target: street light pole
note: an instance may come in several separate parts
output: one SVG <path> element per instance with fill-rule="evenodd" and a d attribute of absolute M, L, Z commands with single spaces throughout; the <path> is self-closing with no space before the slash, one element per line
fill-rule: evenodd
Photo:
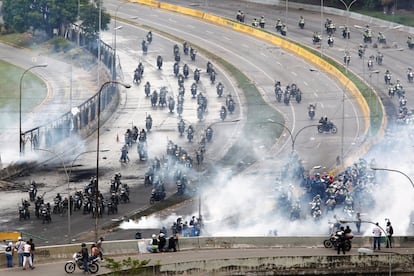
<path fill-rule="evenodd" d="M 113 81 L 108 81 L 102 84 L 98 92 L 98 98 L 97 127 L 97 139 L 96 154 L 97 152 L 96 159 L 96 176 L 95 197 L 95 202 L 96 206 L 95 211 L 95 241 L 98 240 L 98 215 L 99 193 L 99 164 L 100 142 L 100 123 L 101 101 L 101 94 L 104 88 L 110 84 L 114 84 L 121 85 L 126 88 L 128 89 L 132 86 L 131 85 L 116 81 L 112 80 Z"/>
<path fill-rule="evenodd" d="M 44 65 L 35 65 L 30 67 L 23 72 L 20 78 L 19 87 L 19 151 L 21 156 L 23 153 L 23 145 L 25 141 L 24 140 L 22 136 L 23 135 L 22 130 L 22 82 L 24 77 L 26 73 L 35 68 L 46 67 L 47 67 L 47 64 L 42 64 Z"/>
<path fill-rule="evenodd" d="M 298 136 L 302 131 L 308 128 L 317 126 L 319 125 L 314 124 L 305 126 L 299 129 L 295 135 L 294 136 L 292 132 L 289 128 L 283 124 L 275 121 L 269 120 L 268 123 L 273 123 L 278 125 L 282 127 L 289 133 L 291 140 L 292 143 L 291 148 L 291 153 L 294 153 L 295 149 L 295 143 Z"/>
<path fill-rule="evenodd" d="M 346 23 L 346 27 L 349 28 L 349 24 L 350 10 L 351 6 L 358 0 L 353 0 L 348 6 L 344 0 L 340 0 L 344 5 L 346 9 L 347 14 Z M 346 51 L 349 52 L 349 40 L 347 36 L 346 39 Z M 344 63 L 346 64 L 346 73 L 348 73 L 348 63 Z"/>
<path fill-rule="evenodd" d="M 122 26 L 121 26 L 118 28 L 117 26 L 117 14 L 120 8 L 125 4 L 131 3 L 129 2 L 121 2 L 117 7 L 115 11 L 114 23 L 113 32 L 114 30 L 113 45 L 113 53 L 114 53 L 112 61 L 112 80 L 116 80 L 117 79 L 116 66 L 117 53 L 116 38 L 116 30 L 122 28 Z"/>
<path fill-rule="evenodd" d="M 409 181 L 413 187 L 414 189 L 414 183 L 410 177 L 406 174 L 403 172 L 399 170 L 386 168 L 375 167 L 371 167 L 371 169 L 376 171 L 377 170 L 387 171 L 394 172 L 398 173 L 406 177 Z"/>
<path fill-rule="evenodd" d="M 64 169 L 67 181 L 67 190 L 68 208 L 67 212 L 68 214 L 67 218 L 68 226 L 68 234 L 67 232 L 68 239 L 68 243 L 71 243 L 71 215 L 70 196 L 70 177 L 68 172 L 64 161 L 62 157 L 55 152 L 51 150 L 46 149 L 36 148 L 35 150 L 43 151 L 46 152 L 50 153 L 56 157 L 61 161 L 63 168 Z"/>

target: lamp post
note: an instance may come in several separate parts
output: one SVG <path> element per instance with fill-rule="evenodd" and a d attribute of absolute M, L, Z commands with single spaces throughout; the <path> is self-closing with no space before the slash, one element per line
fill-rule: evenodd
<path fill-rule="evenodd" d="M 101 101 L 101 94 L 104 88 L 110 84 L 115 84 L 120 85 L 128 89 L 132 86 L 131 85 L 116 81 L 112 80 L 113 81 L 108 81 L 102 84 L 97 94 L 98 94 L 98 103 L 97 122 L 97 131 L 96 160 L 96 176 L 95 197 L 95 202 L 96 206 L 95 211 L 95 240 L 98 240 L 98 215 L 99 193 L 99 164 L 100 142 L 100 123 Z"/>
<path fill-rule="evenodd" d="M 410 177 L 405 173 L 399 170 L 395 169 L 384 168 L 376 167 L 369 167 L 373 170 L 378 171 L 376 170 L 386 171 L 395 172 L 400 174 L 406 177 L 409 181 L 413 187 L 414 189 L 414 183 Z"/>
<path fill-rule="evenodd" d="M 131 2 L 121 2 L 117 7 L 115 11 L 114 23 L 113 32 L 114 30 L 113 45 L 113 51 L 114 55 L 112 61 L 112 80 L 116 80 L 117 79 L 116 68 L 117 51 L 116 40 L 116 32 L 117 30 L 122 28 L 122 26 L 117 27 L 117 14 L 120 8 L 124 5 L 129 3 Z"/>
<path fill-rule="evenodd" d="M 42 151 L 50 153 L 56 157 L 61 161 L 65 174 L 67 182 L 67 190 L 68 208 L 68 212 L 67 210 L 68 215 L 67 219 L 68 223 L 68 230 L 67 234 L 68 238 L 68 243 L 71 243 L 71 219 L 70 200 L 70 177 L 64 161 L 62 157 L 62 156 L 51 150 L 39 148 L 34 149 L 37 150 Z"/>
<path fill-rule="evenodd" d="M 322 40 L 323 42 L 323 16 L 324 4 L 323 0 L 321 0 L 321 20 L 320 18 L 321 24 L 320 22 L 321 34 L 320 32 L 321 40 L 320 55 L 322 58 L 323 54 L 322 45 L 323 45 Z"/>
<path fill-rule="evenodd" d="M 35 65 L 30 67 L 23 72 L 20 78 L 19 87 L 19 149 L 20 155 L 22 155 L 24 150 L 23 148 L 24 140 L 22 136 L 23 135 L 22 132 L 22 82 L 24 77 L 26 73 L 35 68 L 46 67 L 47 67 L 47 64 L 44 64 L 40 65 Z"/>
<path fill-rule="evenodd" d="M 350 10 L 351 6 L 358 0 L 354 0 L 348 4 L 343 0 L 340 0 L 344 5 L 346 9 L 347 14 L 346 21 L 346 27 L 349 28 L 349 24 Z M 346 51 L 349 52 L 349 46 L 348 38 L 346 38 Z M 348 73 L 348 66 L 346 62 L 346 73 Z"/>
<path fill-rule="evenodd" d="M 308 125 L 301 128 L 297 131 L 295 135 L 293 133 L 288 127 L 283 124 L 269 119 L 268 122 L 269 123 L 276 124 L 282 127 L 288 132 L 291 139 L 291 152 L 292 154 L 295 150 L 295 145 L 298 135 L 304 130 L 308 128 L 318 126 L 317 124 Z"/>

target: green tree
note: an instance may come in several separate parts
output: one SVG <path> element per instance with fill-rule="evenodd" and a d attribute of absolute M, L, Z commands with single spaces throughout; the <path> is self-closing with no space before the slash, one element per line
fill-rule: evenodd
<path fill-rule="evenodd" d="M 107 30 L 110 22 L 110 15 L 104 11 L 106 10 L 102 6 L 102 0 L 97 0 L 83 5 L 80 11 L 80 20 L 82 21 L 81 26 L 85 33 L 86 39 L 92 39 L 97 37 L 99 32 L 99 13 L 101 10 L 101 30 Z M 101 3 L 101 7 L 99 6 Z"/>

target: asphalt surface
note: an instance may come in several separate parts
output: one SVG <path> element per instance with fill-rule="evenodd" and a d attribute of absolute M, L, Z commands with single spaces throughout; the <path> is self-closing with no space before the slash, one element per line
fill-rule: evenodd
<path fill-rule="evenodd" d="M 122 140 L 122 134 L 125 129 L 130 125 L 125 121 L 121 123 L 117 122 L 108 122 L 107 127 L 105 127 L 105 137 L 101 137 L 101 141 L 103 142 L 102 148 L 105 148 L 107 144 L 111 149 L 110 153 L 106 153 L 101 155 L 102 160 L 100 161 L 102 166 L 101 171 L 105 172 L 106 183 L 108 183 L 111 176 L 113 175 L 114 171 L 118 170 L 122 172 L 123 178 L 130 186 L 135 185 L 142 185 L 143 179 L 138 177 L 138 181 L 136 175 L 136 168 L 122 166 L 118 166 L 117 161 L 119 157 L 119 152 L 116 148 L 122 146 L 122 141 L 118 142 L 116 137 L 120 137 Z M 121 59 L 122 59 L 124 55 L 124 60 L 121 61 L 126 80 L 131 79 L 131 75 L 130 74 L 135 67 L 138 60 L 140 59 L 139 54 L 139 49 L 137 41 L 139 42 L 141 37 L 144 37 L 146 31 L 141 30 L 137 36 L 136 31 L 137 30 L 133 30 L 129 33 L 127 33 L 124 38 L 120 30 L 117 35 L 117 42 Z M 140 118 L 142 119 L 130 120 L 128 121 L 132 123 L 137 122 L 143 122 L 143 115 L 145 108 L 145 104 L 141 104 L 140 101 L 144 101 L 137 98 L 134 100 L 134 93 L 142 93 L 141 89 L 135 87 L 131 89 L 132 93 L 129 91 L 123 91 L 123 102 L 128 104 L 137 103 L 138 101 L 138 106 L 142 108 L 141 113 L 134 114 L 133 116 L 127 115 L 130 118 Z M 84 236 L 84 238 L 89 239 L 93 231 L 91 231 L 91 227 L 95 222 L 91 220 L 86 220 L 87 222 L 85 225 L 85 220 L 79 219 L 73 217 L 72 220 L 75 226 L 72 231 L 80 233 Z M 80 158 L 77 162 L 77 167 L 80 167 L 81 171 L 75 174 L 78 175 L 83 173 L 92 171 L 94 162 L 92 162 L 94 156 L 85 156 L 85 158 Z M 175 19 L 169 18 L 167 22 L 162 24 L 158 21 L 158 27 L 175 29 L 180 30 L 180 25 L 182 28 L 183 23 L 179 21 L 182 19 Z M 64 184 L 64 180 L 62 180 L 63 170 L 59 168 L 58 172 L 54 171 L 43 175 L 41 181 L 48 179 L 60 179 L 57 186 L 62 186 Z M 56 219 L 53 224 L 54 231 L 66 233 L 66 217 Z M 138 206 L 146 206 L 148 203 L 148 196 L 140 197 L 134 198 L 136 205 L 132 206 L 125 207 L 125 211 L 126 210 L 136 210 Z M 272 88 L 274 77 L 271 76 L 266 79 L 267 85 L 263 85 L 265 92 L 269 94 L 269 99 L 273 97 L 272 92 L 273 94 Z M 37 225 L 33 225 L 31 226 L 39 230 L 39 238 L 48 234 L 50 230 L 48 226 L 44 226 L 40 227 Z M 79 183 L 72 183 L 71 190 L 78 189 L 82 189 L 83 185 L 85 185 L 85 178 Z M 144 189 L 143 187 L 140 187 L 136 190 L 131 191 L 137 194 L 149 194 L 148 189 Z M 244 37 L 239 39 L 251 43 L 255 45 L 262 45 L 258 41 L 253 39 Z M 329 79 L 325 80 L 327 81 L 318 82 L 317 85 L 326 85 L 326 87 L 332 87 L 334 84 L 331 83 Z M 59 188 L 48 188 L 48 195 L 50 199 Z M 124 108 L 119 111 L 118 118 L 122 113 L 129 112 L 130 106 L 125 105 Z M 253 66 L 255 72 L 247 73 L 251 76 L 258 76 L 258 72 L 257 68 L 260 68 L 260 66 Z M 255 47 L 247 47 L 246 53 L 244 55 L 246 58 L 249 57 L 249 53 Z M 170 42 L 169 46 L 165 46 L 165 51 L 171 51 L 173 42 Z M 175 127 L 175 123 L 167 124 L 171 132 Z M 150 57 L 146 62 L 149 64 L 154 64 L 154 56 L 152 56 L 152 61 Z M 126 16 L 130 15 L 126 12 L 120 10 L 118 14 L 121 15 Z M 93 148 L 95 137 L 91 137 L 91 138 L 87 143 L 91 143 Z M 205 60 L 201 59 L 199 67 L 204 68 Z M 310 146 L 303 142 L 305 149 L 308 147 L 313 150 L 316 146 Z M 150 18 L 143 22 L 146 23 L 154 22 L 154 19 L 150 17 Z M 140 171 L 145 170 L 145 166 L 141 166 L 141 164 L 137 163 Z M 330 163 L 334 163 L 335 156 L 330 156 L 331 160 L 326 162 Z M 177 27 L 168 26 L 165 24 L 171 25 L 175 22 L 173 21 L 178 22 Z M 296 114 L 291 111 L 290 107 L 285 110 L 287 113 Z M 187 25 L 194 28 L 193 24 L 202 24 L 198 22 L 197 23 L 193 22 Z M 187 37 L 184 31 L 177 32 L 184 37 Z M 226 52 L 223 47 L 219 47 L 217 51 Z M 194 39 L 195 34 L 190 35 L 188 40 Z M 223 32 L 218 30 L 216 31 L 210 31 L 214 34 Z M 161 11 L 159 17 L 161 19 L 165 17 Z M 240 58 L 240 54 L 239 56 L 233 56 L 233 59 L 236 60 Z M 259 63 L 265 65 L 264 61 L 256 61 L 258 65 Z M 56 170 L 54 166 L 50 166 L 48 169 L 52 170 Z M 330 108 L 337 110 L 340 106 L 335 106 Z M 351 138 L 348 143 L 351 144 L 355 143 L 351 140 L 356 138 Z M 105 218 L 105 222 L 110 222 L 111 218 Z M 264 71 L 270 70 L 271 65 L 266 70 L 258 71 L 261 73 Z M 340 91 L 336 91 L 338 95 L 342 95 L 342 91 L 338 90 Z M 309 67 L 305 66 L 304 71 L 309 71 Z M 298 149 L 300 149 L 300 144 L 302 144 L 298 139 Z M 215 36 L 220 41 L 226 41 L 219 37 Z M 156 79 L 157 75 L 152 77 L 149 77 L 149 79 Z M 261 49 L 266 49 L 267 46 L 263 45 Z M 140 9 L 146 13 L 145 7 Z M 204 35 L 200 34 L 197 38 L 201 38 Z M 108 39 L 110 42 L 111 36 L 109 33 Z M 290 56 L 286 59 L 289 60 L 294 57 Z M 321 158 L 325 158 L 323 153 L 321 153 Z M 342 97 L 340 96 L 332 96 L 335 98 Z M 25 226 L 20 229 L 25 231 Z M 266 55 L 263 59 L 269 59 Z M 283 74 L 280 71 L 280 69 L 277 74 Z M 311 76 L 307 78 L 311 79 L 315 77 Z M 26 177 L 26 181 L 32 177 Z M 213 7 L 210 2 L 209 8 Z M 131 98 L 133 99 L 130 101 L 124 99 L 128 99 Z M 290 142 L 284 144 L 289 146 Z M 146 16 L 145 13 L 144 15 L 140 15 L 140 17 Z M 195 211 L 188 211 L 189 214 Z M 65 190 L 65 188 L 60 188 L 60 190 Z M 123 28 L 127 29 L 126 24 Z M 201 27 L 196 29 L 201 29 L 205 27 Z M 287 142 L 289 137 L 285 138 Z M 265 162 L 270 165 L 271 166 L 270 162 Z M 299 67 L 294 69 L 300 70 Z M 156 17 L 153 13 L 152 17 Z M 171 15 L 171 17 L 175 17 L 175 15 Z M 219 43 L 215 43 L 216 45 L 220 45 Z M 131 55 L 135 57 L 131 59 Z M 256 167 L 260 167 L 259 163 Z M 85 236 L 85 232 L 89 234 Z M 59 242 L 63 242 L 61 238 Z M 318 75 L 318 77 L 324 77 L 319 75 Z M 258 58 L 255 56 L 253 59 Z M 140 37 L 137 40 L 136 37 Z M 231 58 L 231 54 L 228 56 Z M 289 71 L 287 74 L 291 74 Z M 329 88 L 323 88 L 324 90 Z M 132 98 L 130 94 L 133 94 Z M 307 105 L 303 105 L 303 109 L 304 107 Z M 337 137 L 332 139 L 338 139 Z M 124 61 L 126 58 L 127 62 Z M 282 56 L 284 54 L 279 54 Z M 285 63 L 289 61 L 284 61 Z M 294 121 L 289 121 L 292 123 Z M 253 170 L 252 174 L 255 172 Z M 124 208 L 122 205 L 121 208 Z M 150 14 L 149 12 L 146 14 Z M 114 144 L 116 145 L 114 148 Z M 265 158 L 267 161 L 269 160 Z M 109 127 L 114 126 L 116 127 Z"/>

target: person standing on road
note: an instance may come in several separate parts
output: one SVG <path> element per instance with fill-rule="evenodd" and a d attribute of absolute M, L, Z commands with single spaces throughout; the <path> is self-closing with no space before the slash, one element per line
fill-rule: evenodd
<path fill-rule="evenodd" d="M 343 229 L 343 227 L 340 228 L 342 228 L 341 231 L 336 232 L 337 240 L 338 238 L 337 249 L 337 254 L 340 254 L 341 249 L 344 255 L 345 253 L 345 233 Z"/>
<path fill-rule="evenodd" d="M 379 226 L 378 222 L 377 222 L 372 232 L 373 233 L 374 243 L 373 248 L 375 251 L 378 247 L 378 250 L 380 250 L 380 244 L 381 234 L 381 230 Z"/>
<path fill-rule="evenodd" d="M 25 242 L 22 239 L 22 237 L 18 237 L 18 241 L 15 246 L 16 252 L 17 250 L 18 257 L 19 267 L 22 267 L 23 265 L 23 260 L 24 246 Z"/>
<path fill-rule="evenodd" d="M 34 259 L 35 249 L 35 245 L 32 238 L 30 238 L 28 243 L 29 243 L 31 247 L 30 253 L 31 257 L 30 255 L 32 262 L 33 265 L 34 263 Z"/>
<path fill-rule="evenodd" d="M 356 214 L 356 220 L 355 224 L 357 228 L 357 232 L 358 234 L 362 233 L 360 231 L 362 219 L 361 220 L 361 215 L 358 211 Z"/>
<path fill-rule="evenodd" d="M 14 252 L 13 242 L 9 242 L 7 247 L 5 249 L 5 254 L 7 262 L 7 267 L 13 267 L 13 250 Z"/>
<path fill-rule="evenodd" d="M 103 256 L 103 248 L 102 246 L 104 239 L 103 237 L 100 237 L 96 244 L 97 247 L 99 251 L 99 256 L 101 261 L 104 261 Z"/>
<path fill-rule="evenodd" d="M 23 270 L 26 270 L 26 263 L 29 262 L 29 267 L 32 269 L 36 268 L 33 265 L 31 255 L 31 246 L 29 240 L 24 244 L 23 263 Z"/>
<path fill-rule="evenodd" d="M 387 243 L 386 248 L 392 248 L 392 242 L 393 228 L 390 221 L 388 219 L 386 227 L 387 240 Z"/>

